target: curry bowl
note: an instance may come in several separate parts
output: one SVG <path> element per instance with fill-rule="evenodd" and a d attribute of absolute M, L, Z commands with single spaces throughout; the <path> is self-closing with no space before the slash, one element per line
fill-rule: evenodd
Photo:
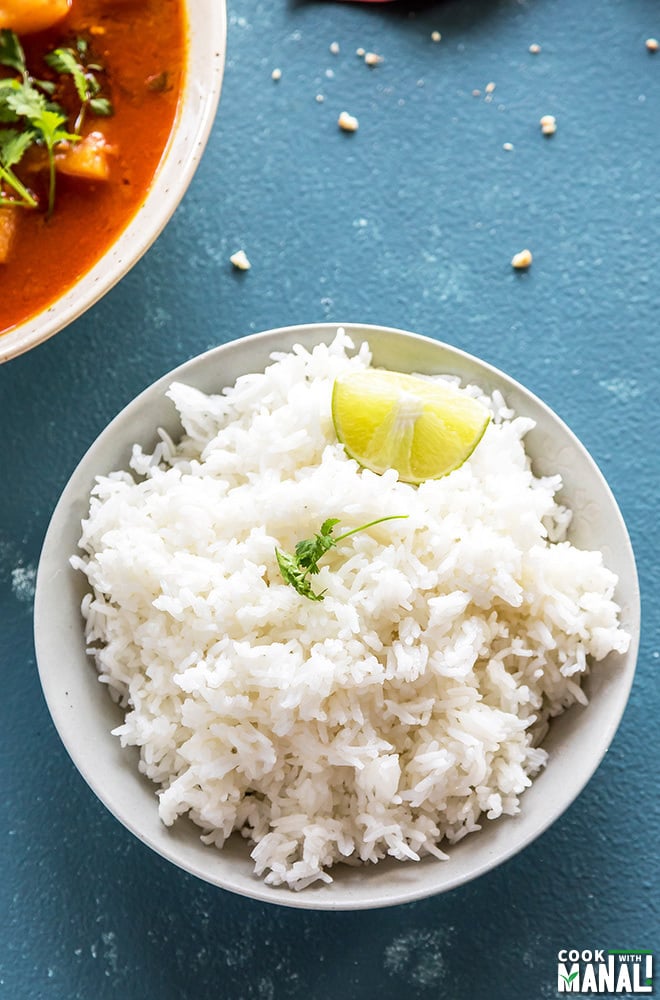
<path fill-rule="evenodd" d="M 94 793 L 124 826 L 162 857 L 211 884 L 259 900 L 289 906 L 324 910 L 372 908 L 404 903 L 452 889 L 494 868 L 530 844 L 561 816 L 591 778 L 612 741 L 626 705 L 634 675 L 639 635 L 639 595 L 634 557 L 623 519 L 605 480 L 587 451 L 552 410 L 508 375 L 454 347 L 407 332 L 359 324 L 343 326 L 355 345 L 368 340 L 375 365 L 399 372 L 449 375 L 502 397 L 517 414 L 534 422 L 524 441 L 535 476 L 562 475 L 561 500 L 573 513 L 569 538 L 574 547 L 601 551 L 606 566 L 618 576 L 615 594 L 622 626 L 631 638 L 627 649 L 610 652 L 595 664 L 583 683 L 589 704 L 575 704 L 552 721 L 542 743 L 549 760 L 521 796 L 519 813 L 485 821 L 481 828 L 446 848 L 446 861 L 428 855 L 415 862 L 384 858 L 375 864 L 334 864 L 329 884 L 316 882 L 296 892 L 284 885 L 269 885 L 255 875 L 247 842 L 235 832 L 221 848 L 202 843 L 199 827 L 183 816 L 167 827 L 159 818 L 155 786 L 139 771 L 136 747 L 123 748 L 111 731 L 122 724 L 123 712 L 108 695 L 87 652 L 80 604 L 89 589 L 84 575 L 71 567 L 96 477 L 127 468 L 134 444 L 153 451 L 159 427 L 175 442 L 182 434 L 178 414 L 166 393 L 174 381 L 205 393 L 219 393 L 246 373 L 263 372 L 273 353 L 331 344 L 339 329 L 334 323 L 272 330 L 236 340 L 192 359 L 151 385 L 121 412 L 92 445 L 73 474 L 56 507 L 44 543 L 37 575 L 35 606 L 35 641 L 41 684 L 53 722 L 71 758 Z"/>
<path fill-rule="evenodd" d="M 0 362 L 6 361 L 48 339 L 86 311 L 128 272 L 160 234 L 184 195 L 203 154 L 216 113 L 223 76 L 226 44 L 226 9 L 223 0 L 167 0 L 165 5 L 149 0 L 144 5 L 120 4 L 108 9 L 90 0 L 72 0 L 72 4 L 34 5 L 41 11 L 62 10 L 65 16 L 44 30 L 22 32 L 23 20 L 12 21 L 12 3 L 0 15 L 4 41 L 0 56 L 3 76 L 28 89 L 32 109 L 55 100 L 61 119 L 51 136 L 47 120 L 3 108 L 4 128 L 37 138 L 19 150 L 17 163 L 0 177 L 0 192 L 4 200 L 0 213 L 0 258 L 4 281 L 12 295 L 4 296 L 0 316 Z M 10 104 L 13 96 L 3 89 L 0 100 Z"/>

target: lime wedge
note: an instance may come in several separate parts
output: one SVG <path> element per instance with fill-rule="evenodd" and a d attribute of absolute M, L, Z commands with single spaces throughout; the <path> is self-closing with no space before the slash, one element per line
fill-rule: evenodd
<path fill-rule="evenodd" d="M 488 410 L 478 401 L 459 389 L 412 375 L 377 369 L 367 369 L 340 376 L 335 380 L 332 396 L 332 416 L 336 432 L 348 455 L 373 472 L 380 474 L 391 468 L 396 470 L 402 481 L 417 484 L 427 479 L 439 478 L 460 467 L 470 456 L 483 436 L 490 418 Z"/>

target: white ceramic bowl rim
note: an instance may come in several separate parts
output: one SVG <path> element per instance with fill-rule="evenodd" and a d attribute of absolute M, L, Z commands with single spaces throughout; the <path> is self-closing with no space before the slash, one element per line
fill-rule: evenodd
<path fill-rule="evenodd" d="M 177 117 L 166 148 L 144 202 L 111 247 L 87 273 L 49 307 L 0 336 L 0 364 L 47 340 L 81 315 L 111 289 L 145 253 L 163 230 L 185 193 L 199 164 L 214 121 L 221 90 L 226 48 L 226 0 L 185 0 L 188 26 L 188 60 Z"/>
<path fill-rule="evenodd" d="M 456 887 L 494 868 L 532 842 L 567 809 L 593 774 L 612 741 L 627 702 L 635 670 L 640 626 L 640 600 L 634 556 L 624 523 L 613 496 L 592 458 L 558 416 L 529 391 L 495 368 L 451 346 L 406 332 L 360 324 L 315 324 L 269 331 L 233 341 L 188 361 L 147 388 L 112 421 L 83 457 L 59 500 L 46 535 L 38 571 L 35 602 L 35 643 L 42 687 L 53 721 L 74 763 L 97 796 L 123 824 L 160 855 L 210 883 L 258 900 L 311 909 L 364 909 L 408 902 Z M 339 325 L 343 325 L 357 343 L 367 338 L 374 349 L 374 363 L 394 370 L 456 373 L 490 391 L 498 388 L 518 413 L 530 416 L 538 423 L 525 439 L 537 474 L 561 473 L 574 514 L 573 542 L 582 547 L 602 549 L 606 564 L 619 575 L 618 599 L 623 623 L 633 637 L 626 656 L 611 655 L 594 668 L 585 685 L 591 702 L 587 710 L 576 706 L 554 721 L 544 745 L 550 751 L 550 761 L 523 796 L 520 816 L 500 818 L 451 848 L 449 862 L 427 858 L 416 864 L 387 860 L 368 867 L 335 866 L 332 885 L 314 885 L 299 893 L 267 886 L 253 875 L 245 842 L 233 837 L 221 851 L 202 845 L 197 828 L 186 819 L 167 829 L 158 821 L 154 786 L 137 773 L 135 753 L 122 750 L 110 731 L 122 718 L 101 684 L 86 653 L 79 604 L 85 589 L 84 577 L 70 568 L 68 560 L 76 547 L 94 476 L 126 466 L 134 440 L 149 448 L 155 443 L 157 426 L 180 434 L 177 416 L 165 392 L 172 380 L 186 381 L 205 392 L 218 392 L 245 372 L 263 370 L 273 350 L 286 351 L 299 342 L 307 346 L 333 338 Z"/>

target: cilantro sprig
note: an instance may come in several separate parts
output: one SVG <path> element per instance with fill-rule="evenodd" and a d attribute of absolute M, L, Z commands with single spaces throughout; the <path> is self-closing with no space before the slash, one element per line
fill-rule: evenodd
<path fill-rule="evenodd" d="M 45 57 L 46 61 L 58 74 L 72 77 L 81 106 L 72 127 L 63 108 L 51 99 L 56 87 L 53 81 L 39 80 L 30 73 L 23 48 L 17 35 L 8 28 L 0 31 L 0 65 L 15 75 L 0 78 L 0 205 L 14 205 L 26 208 L 36 208 L 38 204 L 36 197 L 19 178 L 14 169 L 32 146 L 45 149 L 49 173 L 48 186 L 47 215 L 51 216 L 55 205 L 56 175 L 55 153 L 60 143 L 78 143 L 84 118 L 88 110 L 98 115 L 112 114 L 110 102 L 100 96 L 101 87 L 95 75 L 102 67 L 87 62 L 87 43 L 78 39 L 75 49 L 57 49 Z"/>
<path fill-rule="evenodd" d="M 304 539 L 296 543 L 293 554 L 275 549 L 276 558 L 283 580 L 290 585 L 302 596 L 314 601 L 323 601 L 325 592 L 316 593 L 313 589 L 309 577 L 320 572 L 319 561 L 331 548 L 352 535 L 389 520 L 402 519 L 409 515 L 389 515 L 369 522 L 334 537 L 333 532 L 340 519 L 330 518 L 325 520 L 316 534 L 311 539 Z"/>
<path fill-rule="evenodd" d="M 89 62 L 88 44 L 85 39 L 78 38 L 74 47 L 61 47 L 46 55 L 45 62 L 59 74 L 71 76 L 81 105 L 72 130 L 77 134 L 81 131 L 85 116 L 89 110 L 99 117 L 106 117 L 112 115 L 113 109 L 110 101 L 101 95 L 101 85 L 96 75 L 104 68 L 98 63 Z"/>
<path fill-rule="evenodd" d="M 30 134 L 11 128 L 0 130 L 0 206 L 13 205 L 29 208 L 36 208 L 38 203 L 36 199 L 20 180 L 12 169 L 15 165 L 19 163 L 28 147 L 32 144 L 33 140 Z M 8 197 L 4 192 L 7 187 L 13 192 L 13 197 Z"/>

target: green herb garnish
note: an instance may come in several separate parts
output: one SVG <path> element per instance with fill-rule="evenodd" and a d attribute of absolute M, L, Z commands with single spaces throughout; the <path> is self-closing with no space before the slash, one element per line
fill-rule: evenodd
<path fill-rule="evenodd" d="M 28 82 L 30 78 L 26 65 L 24 51 L 17 35 L 12 31 L 4 28 L 0 33 L 0 64 L 14 70 L 22 76 L 24 82 Z"/>
<path fill-rule="evenodd" d="M 0 206 L 11 205 L 17 205 L 28 208 L 37 208 L 37 201 L 29 190 L 25 187 L 12 169 L 22 158 L 26 150 L 33 142 L 32 136 L 28 133 L 18 131 L 12 128 L 7 128 L 0 131 Z M 4 192 L 8 187 L 12 192 L 12 196 L 8 197 Z"/>
<path fill-rule="evenodd" d="M 97 115 L 109 115 L 112 111 L 109 101 L 99 96 L 101 87 L 94 74 L 102 67 L 87 63 L 87 46 L 84 40 L 78 40 L 75 49 L 57 49 L 45 57 L 48 64 L 59 74 L 72 76 L 82 106 L 71 128 L 63 108 L 51 99 L 55 86 L 52 82 L 39 80 L 32 76 L 27 66 L 24 51 L 17 35 L 8 28 L 0 31 L 0 66 L 12 70 L 17 76 L 0 78 L 0 205 L 14 205 L 26 208 L 36 208 L 38 203 L 35 197 L 19 179 L 13 169 L 33 145 L 45 149 L 49 172 L 49 180 L 47 214 L 51 216 L 55 203 L 55 151 L 58 144 L 78 142 L 84 117 L 88 109 Z"/>
<path fill-rule="evenodd" d="M 371 527 L 389 520 L 405 518 L 409 515 L 392 515 L 377 519 L 333 537 L 333 531 L 339 522 L 339 518 L 330 518 L 324 521 L 319 531 L 310 539 L 303 539 L 296 544 L 293 555 L 275 548 L 276 557 L 281 574 L 285 582 L 293 587 L 300 594 L 314 601 L 323 601 L 325 591 L 319 593 L 313 592 L 309 577 L 319 572 L 319 561 L 327 551 L 348 537 Z"/>
<path fill-rule="evenodd" d="M 81 105 L 73 127 L 74 133 L 80 133 L 87 110 L 101 117 L 108 117 L 114 112 L 109 99 L 101 96 L 101 86 L 95 74 L 103 69 L 99 64 L 88 62 L 88 47 L 85 40 L 78 38 L 74 48 L 57 48 L 45 57 L 46 63 L 58 73 L 72 77 Z"/>

